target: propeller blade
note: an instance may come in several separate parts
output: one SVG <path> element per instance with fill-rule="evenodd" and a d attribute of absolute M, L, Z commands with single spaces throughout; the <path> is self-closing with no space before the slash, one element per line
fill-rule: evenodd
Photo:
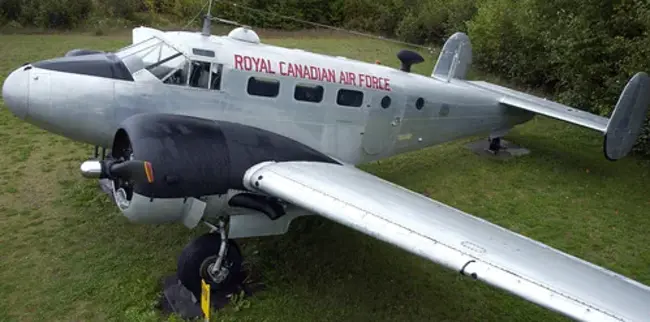
<path fill-rule="evenodd" d="M 111 177 L 115 177 L 123 179 L 133 179 L 139 181 L 143 181 L 145 180 L 149 183 L 153 183 L 154 179 L 153 173 L 153 169 L 151 163 L 147 161 L 135 160 L 130 160 L 119 163 L 115 163 L 109 166 L 108 172 Z"/>

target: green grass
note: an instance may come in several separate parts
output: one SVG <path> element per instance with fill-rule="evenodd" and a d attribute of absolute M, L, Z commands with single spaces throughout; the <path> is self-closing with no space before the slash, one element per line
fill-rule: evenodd
<path fill-rule="evenodd" d="M 99 191 L 96 182 L 82 179 L 77 166 L 91 154 L 93 148 L 47 133 L 18 120 L 5 109 L 0 111 L 0 321 L 151 321 L 166 320 L 153 307 L 161 290 L 160 279 L 175 271 L 175 261 L 185 243 L 205 230 L 189 231 L 180 225 L 149 226 L 130 224 Z M 612 163 L 603 159 L 601 137 L 592 131 L 544 118 L 537 118 L 513 131 L 507 138 L 532 150 L 532 154 L 507 161 L 497 161 L 476 156 L 462 146 L 467 140 L 427 149 L 362 166 L 370 172 L 438 200 L 650 285 L 650 233 L 650 196 L 646 187 L 650 174 L 650 162 L 630 158 Z M 559 316 L 499 290 L 473 281 L 389 245 L 322 218 L 312 217 L 295 220 L 288 235 L 241 240 L 244 251 L 257 279 L 267 284 L 267 289 L 248 299 L 248 305 L 230 306 L 214 316 L 217 321 L 541 321 L 564 320 Z M 59 35 L 0 35 L 0 80 L 23 63 L 60 55 L 73 48 L 115 49 L 129 42 L 129 33 L 115 36 Z M 261 39 L 271 43 L 302 48 L 397 66 L 397 46 L 372 40 L 295 33 L 289 38 Z M 429 74 L 434 60 L 428 54 L 426 63 L 414 67 L 417 72 Z"/>

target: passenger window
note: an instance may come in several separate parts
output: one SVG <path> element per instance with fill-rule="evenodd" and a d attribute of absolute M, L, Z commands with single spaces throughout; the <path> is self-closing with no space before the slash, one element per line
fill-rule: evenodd
<path fill-rule="evenodd" d="M 257 96 L 272 97 L 276 97 L 279 93 L 280 82 L 277 80 L 266 78 L 255 77 L 251 77 L 248 81 L 247 90 L 248 94 Z"/>
<path fill-rule="evenodd" d="M 317 103 L 322 101 L 324 90 L 323 86 L 317 85 L 303 84 L 299 84 L 295 86 L 294 95 L 294 99 L 301 101 L 312 102 Z"/>
<path fill-rule="evenodd" d="M 354 90 L 340 89 L 337 95 L 337 104 L 344 106 L 360 107 L 363 102 L 363 92 Z"/>

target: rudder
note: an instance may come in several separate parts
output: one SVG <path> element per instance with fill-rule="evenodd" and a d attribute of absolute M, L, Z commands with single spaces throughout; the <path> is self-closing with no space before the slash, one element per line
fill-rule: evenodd
<path fill-rule="evenodd" d="M 452 78 L 461 79 L 465 79 L 470 67 L 472 59 L 472 47 L 469 37 L 464 33 L 460 32 L 456 32 L 446 41 L 436 63 L 431 75 L 431 77 L 440 78 L 447 80 Z"/>

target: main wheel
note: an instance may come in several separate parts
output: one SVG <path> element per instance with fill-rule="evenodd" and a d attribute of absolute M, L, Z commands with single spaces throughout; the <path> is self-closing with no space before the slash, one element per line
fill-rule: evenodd
<path fill-rule="evenodd" d="M 197 238 L 185 247 L 179 257 L 177 265 L 177 275 L 182 284 L 199 299 L 201 295 L 201 278 L 210 285 L 211 289 L 218 289 L 223 288 L 231 282 L 233 275 L 240 272 L 242 264 L 242 256 L 239 248 L 234 241 L 228 239 L 228 247 L 222 263 L 220 271 L 213 274 L 210 273 L 212 267 L 216 262 L 218 255 L 221 242 L 220 234 L 208 233 Z"/>

